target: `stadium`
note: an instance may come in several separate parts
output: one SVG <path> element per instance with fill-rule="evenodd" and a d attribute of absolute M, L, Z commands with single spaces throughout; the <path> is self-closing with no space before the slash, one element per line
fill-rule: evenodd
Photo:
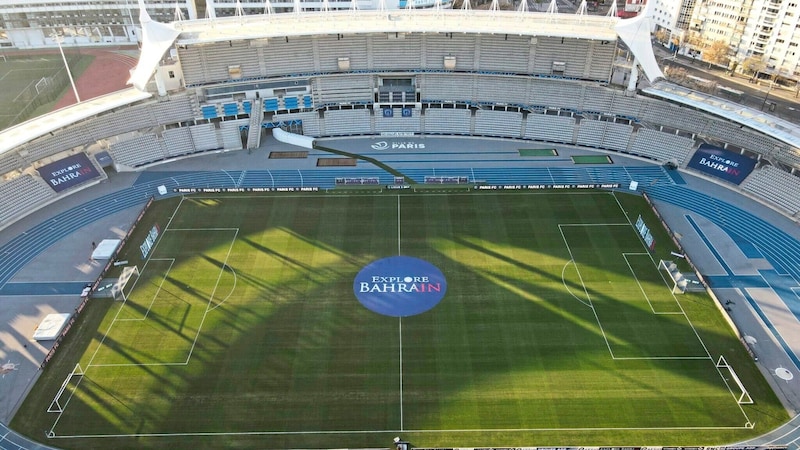
<path fill-rule="evenodd" d="M 488 10 L 461 9 L 335 10 L 273 14 L 268 1 L 263 14 L 161 23 L 151 20 L 141 0 L 142 51 L 128 89 L 78 103 L 2 131 L 0 142 L 0 300 L 4 301 L 0 448 L 413 448 L 658 447 L 798 448 L 800 440 L 800 258 L 800 130 L 792 123 L 666 82 L 652 50 L 646 13 L 632 19 L 576 14 L 559 14 L 554 1 L 545 12 L 530 12 L 526 1 L 507 11 L 494 1 Z"/>

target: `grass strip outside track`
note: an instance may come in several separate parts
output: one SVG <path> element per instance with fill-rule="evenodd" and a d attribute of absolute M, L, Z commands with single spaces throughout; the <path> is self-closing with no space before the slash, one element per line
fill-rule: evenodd
<path fill-rule="evenodd" d="M 607 155 L 578 155 L 574 156 L 570 156 L 574 164 L 613 164 L 611 157 Z"/>
<path fill-rule="evenodd" d="M 519 155 L 522 157 L 549 157 L 558 156 L 557 150 L 553 148 L 541 148 L 537 149 L 519 149 Z"/>
<path fill-rule="evenodd" d="M 28 99 L 23 91 L 35 94 L 34 84 L 44 77 L 51 77 L 57 74 L 62 81 L 67 80 L 62 58 L 57 54 L 39 55 L 41 56 L 19 57 L 10 57 L 5 61 L 0 61 L 0 104 L 4 113 L 0 114 L 0 130 L 45 113 L 49 113 L 57 101 L 70 87 L 69 83 L 65 82 L 62 88 L 56 91 L 44 94 L 39 98 Z M 73 77 L 77 79 L 94 59 L 93 55 L 72 53 L 69 57 Z"/>

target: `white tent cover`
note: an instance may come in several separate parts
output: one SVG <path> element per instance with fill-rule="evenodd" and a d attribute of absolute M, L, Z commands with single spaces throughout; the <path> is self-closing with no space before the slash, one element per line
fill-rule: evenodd
<path fill-rule="evenodd" d="M 107 260 L 113 257 L 114 253 L 122 241 L 118 239 L 104 239 L 98 244 L 92 253 L 92 260 Z"/>
<path fill-rule="evenodd" d="M 34 332 L 33 339 L 37 341 L 55 340 L 63 330 L 71 316 L 71 313 L 55 313 L 53 314 L 48 314 L 39 325 Z"/>

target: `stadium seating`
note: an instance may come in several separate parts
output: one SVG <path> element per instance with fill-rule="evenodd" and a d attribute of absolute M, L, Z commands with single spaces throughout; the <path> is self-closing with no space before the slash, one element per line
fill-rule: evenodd
<path fill-rule="evenodd" d="M 421 97 L 423 102 L 436 102 L 440 101 L 453 102 L 469 103 L 473 102 L 475 97 L 473 93 L 473 77 L 469 75 L 462 75 L 454 74 L 449 76 L 444 74 L 423 74 L 418 76 L 417 80 L 421 91 Z"/>
<path fill-rule="evenodd" d="M 486 136 L 510 137 L 521 138 L 521 131 L 522 113 L 518 112 L 507 111 L 477 110 L 475 115 L 474 134 Z"/>
<path fill-rule="evenodd" d="M 190 131 L 196 150 L 201 151 L 217 149 L 222 147 L 221 143 L 218 141 L 214 124 L 209 123 L 207 124 L 202 124 L 189 127 Z"/>
<path fill-rule="evenodd" d="M 339 58 L 348 58 L 350 70 L 364 70 L 368 69 L 367 52 L 363 50 L 367 48 L 367 37 L 363 35 L 348 35 L 343 37 L 329 36 L 317 36 L 315 41 L 319 64 L 319 71 L 323 73 L 334 72 L 339 72 Z"/>
<path fill-rule="evenodd" d="M 386 34 L 374 34 L 371 36 L 372 48 L 372 64 L 371 69 L 380 70 L 393 70 L 404 69 L 409 70 L 418 69 L 420 65 L 420 59 L 422 38 L 420 34 L 399 34 L 390 33 Z"/>
<path fill-rule="evenodd" d="M 320 136 L 320 121 L 318 112 L 315 111 L 311 112 L 303 112 L 280 114 L 273 115 L 273 121 L 291 121 L 298 120 L 302 121 L 303 130 L 303 134 L 309 136 Z"/>
<path fill-rule="evenodd" d="M 37 209 L 56 197 L 55 193 L 41 178 L 28 175 L 23 175 L 4 182 L 0 182 L 0 228 L 9 224 L 12 220 Z"/>
<path fill-rule="evenodd" d="M 331 110 L 325 111 L 324 116 L 323 134 L 329 136 L 355 135 L 362 134 L 372 134 L 371 119 L 371 109 L 345 109 L 343 110 Z"/>
<path fill-rule="evenodd" d="M 631 125 L 595 120 L 582 120 L 579 125 L 576 143 L 581 146 L 602 148 L 620 151 L 624 151 L 627 149 L 633 129 Z"/>
<path fill-rule="evenodd" d="M 615 95 L 619 91 L 614 91 L 604 87 L 588 85 L 584 87 L 581 107 L 580 109 L 584 111 L 601 112 L 608 112 L 617 111 L 612 107 Z"/>
<path fill-rule="evenodd" d="M 496 76 L 475 76 L 475 90 L 473 98 L 475 102 L 482 103 L 515 104 L 517 105 L 525 103 L 527 99 L 519 94 L 528 92 L 528 86 L 531 80 L 525 78 L 509 76 L 500 77 Z M 469 87 L 471 80 L 467 78 L 462 81 L 462 86 Z"/>
<path fill-rule="evenodd" d="M 157 138 L 154 133 L 147 133 L 147 134 L 131 136 L 129 139 L 123 139 L 110 145 L 109 152 L 117 163 L 131 167 L 140 167 L 152 162 L 160 161 L 166 158 L 167 154 L 164 145 L 163 140 Z"/>
<path fill-rule="evenodd" d="M 444 61 L 445 57 L 455 57 L 455 71 L 470 71 L 475 70 L 475 62 L 476 36 L 472 35 L 464 34 L 445 33 L 440 35 L 423 35 L 424 50 L 424 69 L 440 70 L 444 69 Z"/>
<path fill-rule="evenodd" d="M 644 109 L 646 104 L 640 97 L 631 97 L 625 96 L 623 92 L 618 90 L 614 90 L 612 102 L 608 111 L 623 116 L 633 118 L 642 118 Z M 605 90 L 611 90 L 607 88 L 599 88 Z M 600 113 L 604 111 L 596 111 Z"/>
<path fill-rule="evenodd" d="M 667 125 L 671 127 L 696 133 L 702 133 L 706 128 L 709 121 L 709 117 L 698 111 L 664 102 L 654 99 L 646 99 L 645 106 L 639 118 L 644 121 L 652 124 Z"/>
<path fill-rule="evenodd" d="M 190 131 L 188 127 L 178 128 L 168 129 L 163 132 L 164 147 L 167 154 L 170 157 L 193 153 L 196 151 L 191 135 Z"/>
<path fill-rule="evenodd" d="M 171 97 L 166 101 L 162 100 L 152 105 L 151 110 L 157 124 L 171 124 L 183 120 L 192 120 L 195 116 L 192 106 L 191 99 L 186 95 L 176 95 Z"/>
<path fill-rule="evenodd" d="M 443 134 L 466 135 L 471 134 L 471 111 L 466 109 L 436 108 L 429 108 L 424 111 L 423 125 L 425 133 L 434 134 Z"/>
<path fill-rule="evenodd" d="M 614 46 L 598 41 L 555 37 L 441 32 L 437 33 L 372 33 L 289 37 L 264 40 L 211 42 L 177 46 L 185 82 L 195 88 L 151 100 L 142 101 L 98 114 L 32 140 L 0 157 L 0 173 L 10 173 L 66 150 L 96 143 L 108 146 L 116 164 L 137 167 L 179 156 L 221 149 L 241 149 L 240 122 L 220 119 L 246 115 L 252 99 L 225 95 L 223 87 L 240 78 L 246 83 L 275 83 L 282 87 L 300 83 L 302 90 L 275 93 L 262 100 L 269 121 L 303 121 L 303 133 L 312 136 L 338 136 L 407 131 L 414 133 L 499 136 L 582 145 L 630 153 L 662 162 L 674 160 L 684 164 L 695 143 L 689 138 L 657 130 L 678 130 L 758 154 L 800 168 L 800 150 L 726 120 L 656 98 L 635 95 L 588 80 L 607 81 L 614 59 Z M 410 118 L 397 113 L 389 118 L 371 111 L 381 76 L 411 78 L 425 108 L 414 107 Z M 612 116 L 632 119 L 633 125 L 588 119 Z M 565 62 L 564 73 L 553 73 L 553 62 Z M 762 182 L 760 174 L 752 179 L 751 189 L 758 189 Z M 206 101 L 205 85 L 219 89 Z M 454 67 L 444 67 L 445 57 L 454 57 Z M 439 104 L 466 106 L 470 108 L 438 108 Z M 587 117 L 577 124 L 571 115 Z"/>
<path fill-rule="evenodd" d="M 551 142 L 570 143 L 574 143 L 574 135 L 576 120 L 572 117 L 568 117 L 540 114 L 528 114 L 526 120 L 526 125 L 524 134 L 524 138 Z"/>
<path fill-rule="evenodd" d="M 477 70 L 484 71 L 506 73 L 530 73 L 529 69 L 530 65 L 529 61 L 531 53 L 531 43 L 529 38 L 517 36 L 495 35 L 481 35 L 476 37 L 476 40 L 479 57 Z M 546 71 L 541 73 L 549 74 L 552 67 L 552 63 Z"/>
<path fill-rule="evenodd" d="M 767 200 L 785 210 L 791 215 L 796 216 L 800 213 L 800 178 L 772 166 L 766 165 L 752 172 L 750 176 L 740 185 L 742 189 L 755 195 Z"/>
<path fill-rule="evenodd" d="M 388 132 L 413 132 L 417 133 L 421 132 L 421 118 L 419 109 L 410 109 L 411 113 L 411 117 L 403 117 L 401 108 L 394 108 L 392 117 L 385 117 L 380 110 L 376 110 L 374 117 L 375 133 Z"/>
<path fill-rule="evenodd" d="M 349 75 L 345 76 L 331 76 L 315 77 L 312 81 L 313 102 L 318 105 L 349 103 L 367 103 L 373 101 L 373 76 L 369 75 Z"/>
<path fill-rule="evenodd" d="M 694 145 L 694 141 L 689 138 L 645 128 L 639 128 L 633 137 L 633 141 L 629 147 L 629 152 L 641 156 L 660 162 L 676 161 L 679 166 L 685 163 Z"/>
<path fill-rule="evenodd" d="M 25 162 L 27 161 L 22 160 L 17 152 L 8 152 L 0 155 L 0 174 L 4 174 L 12 171 L 21 169 L 25 167 L 30 163 Z"/>
<path fill-rule="evenodd" d="M 581 102 L 583 85 L 577 82 L 557 80 L 535 79 L 530 82 L 527 94 L 527 104 L 548 107 L 577 110 L 581 110 Z"/>
<path fill-rule="evenodd" d="M 240 120 L 225 121 L 221 122 L 220 125 L 219 133 L 222 143 L 222 148 L 229 150 L 237 150 L 243 148 L 240 127 L 247 126 L 250 121 L 247 119 L 238 119 Z"/>

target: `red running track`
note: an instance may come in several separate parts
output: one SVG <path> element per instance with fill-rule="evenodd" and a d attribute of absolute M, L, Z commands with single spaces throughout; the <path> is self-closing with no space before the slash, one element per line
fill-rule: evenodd
<path fill-rule="evenodd" d="M 127 82 L 130 77 L 130 70 L 135 67 L 137 60 L 130 56 L 107 50 L 97 49 L 82 49 L 80 53 L 95 55 L 94 59 L 85 71 L 75 80 L 78 93 L 82 101 L 127 88 Z M 77 103 L 71 85 L 66 93 L 57 101 L 53 109 L 55 110 Z"/>

